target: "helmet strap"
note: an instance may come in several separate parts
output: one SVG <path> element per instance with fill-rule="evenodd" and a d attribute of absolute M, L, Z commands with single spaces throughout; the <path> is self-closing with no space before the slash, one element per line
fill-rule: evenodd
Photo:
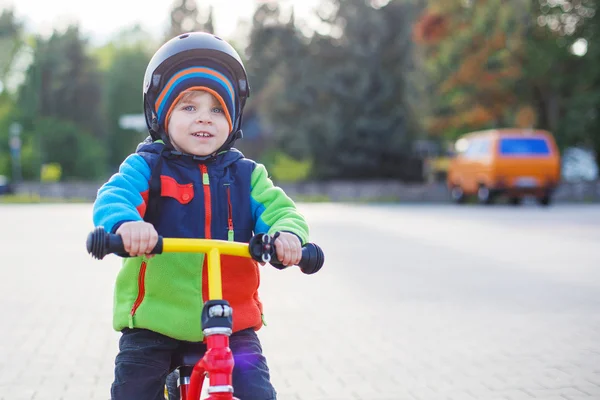
<path fill-rule="evenodd" d="M 242 138 L 243 137 L 243 133 L 241 129 L 231 133 L 226 141 L 221 147 L 218 151 L 218 152 L 231 148 L 237 140 Z"/>
<path fill-rule="evenodd" d="M 153 116 L 151 123 L 151 127 L 150 132 L 151 137 L 156 140 L 158 138 L 164 142 L 166 148 L 171 149 L 175 149 L 171 142 L 166 131 L 159 126 L 156 116 Z"/>
<path fill-rule="evenodd" d="M 243 109 L 240 105 L 240 114 L 234 126 L 234 130 L 229 136 L 223 145 L 214 153 L 215 155 L 223 151 L 228 150 L 232 147 L 237 140 L 243 138 L 243 133 L 241 129 L 242 121 Z"/>

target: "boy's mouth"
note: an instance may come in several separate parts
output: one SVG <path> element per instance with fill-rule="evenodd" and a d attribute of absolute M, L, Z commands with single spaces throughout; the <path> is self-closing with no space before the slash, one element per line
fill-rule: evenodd
<path fill-rule="evenodd" d="M 212 137 L 213 135 L 207 132 L 194 132 L 193 131 L 192 136 L 199 137 L 206 137 L 204 138 Z"/>

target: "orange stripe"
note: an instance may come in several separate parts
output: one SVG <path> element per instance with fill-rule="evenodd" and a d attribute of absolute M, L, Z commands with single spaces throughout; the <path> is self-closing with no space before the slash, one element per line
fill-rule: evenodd
<path fill-rule="evenodd" d="M 230 89 L 231 93 L 236 94 L 228 79 L 223 75 L 213 70 L 205 68 L 193 68 L 181 71 L 172 77 L 164 88 L 161 94 L 155 103 L 155 111 L 158 112 L 158 106 L 162 101 L 164 97 L 169 91 L 170 87 L 181 77 L 187 74 L 197 72 L 201 72 L 209 74 L 221 79 L 227 86 Z"/>
<path fill-rule="evenodd" d="M 218 101 L 223 109 L 225 113 L 226 118 L 228 122 L 230 133 L 233 129 L 231 117 L 223 99 L 217 92 L 209 88 L 202 86 L 197 86 L 186 89 L 179 94 L 173 102 L 167 113 L 164 125 L 165 133 L 168 129 L 168 124 L 171 114 L 173 110 L 176 106 L 178 102 L 185 93 L 193 91 L 206 91 L 213 95 Z"/>

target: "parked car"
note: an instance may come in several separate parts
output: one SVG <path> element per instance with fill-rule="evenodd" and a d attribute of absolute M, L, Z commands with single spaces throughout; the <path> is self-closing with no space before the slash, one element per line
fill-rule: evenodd
<path fill-rule="evenodd" d="M 520 204 L 525 195 L 534 195 L 541 206 L 550 204 L 553 192 L 560 180 L 560 155 L 553 136 L 548 131 L 512 128 L 473 132 L 465 135 L 455 143 L 456 155 L 451 161 L 448 169 L 447 184 L 453 200 L 457 202 L 464 202 L 468 196 L 476 196 L 481 204 L 491 204 L 499 195 L 507 195 L 511 204 Z"/>
<path fill-rule="evenodd" d="M 1 175 L 0 176 L 0 195 L 8 194 L 12 192 L 10 183 L 8 179 L 5 176 Z"/>
<path fill-rule="evenodd" d="M 562 179 L 567 182 L 594 181 L 598 179 L 599 174 L 597 162 L 593 152 L 587 149 L 574 147 L 564 150 L 562 157 Z"/>

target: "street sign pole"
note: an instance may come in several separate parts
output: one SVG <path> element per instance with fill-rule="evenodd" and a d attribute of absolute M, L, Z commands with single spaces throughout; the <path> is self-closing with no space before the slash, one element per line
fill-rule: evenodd
<path fill-rule="evenodd" d="M 20 135 L 22 130 L 22 126 L 18 123 L 15 122 L 10 125 L 9 130 L 10 135 L 9 138 L 9 145 L 11 154 L 12 164 L 12 178 L 13 182 L 18 183 L 22 180 L 21 157 L 21 139 Z"/>

